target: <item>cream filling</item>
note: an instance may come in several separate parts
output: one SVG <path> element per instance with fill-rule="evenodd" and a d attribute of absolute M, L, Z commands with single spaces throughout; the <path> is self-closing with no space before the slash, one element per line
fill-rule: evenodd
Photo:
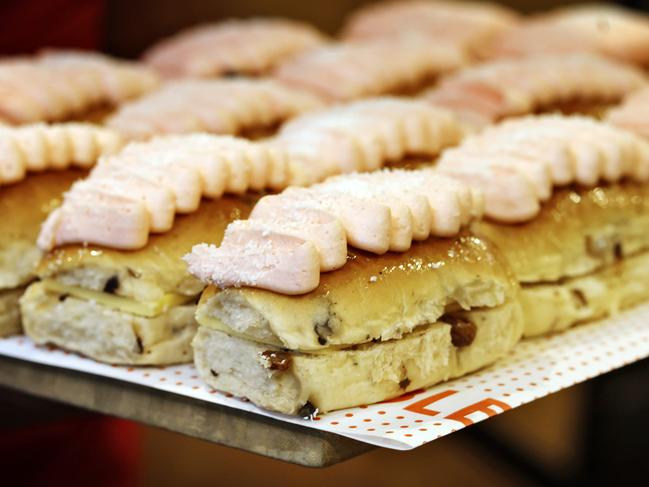
<path fill-rule="evenodd" d="M 454 345 L 451 326 L 442 322 L 425 325 L 400 338 L 379 343 L 368 343 L 344 349 L 331 348 L 321 353 L 285 351 L 230 334 L 200 326 L 193 343 L 196 368 L 201 377 L 212 387 L 248 398 L 257 405 L 287 414 L 295 414 L 305 405 L 327 411 L 380 401 L 474 371 L 494 361 L 509 351 L 520 338 L 522 326 L 518 301 L 509 300 L 502 305 L 492 308 L 461 313 L 460 317 L 468 319 L 476 325 L 476 333 L 471 343 L 465 346 Z"/>
<path fill-rule="evenodd" d="M 621 309 L 631 306 L 649 298 L 649 281 L 646 277 L 649 272 L 649 252 L 645 252 L 629 257 L 587 275 L 571 278 L 560 282 L 523 285 L 521 293 L 521 303 L 523 310 L 525 327 L 524 336 L 534 336 L 563 330 L 576 324 L 615 314 Z"/>
<path fill-rule="evenodd" d="M 286 349 L 285 344 L 281 343 L 275 335 L 262 333 L 251 334 L 236 330 L 225 324 L 218 318 L 212 315 L 213 311 L 208 305 L 198 305 L 195 316 L 196 320 L 200 326 L 220 331 L 230 336 L 264 345 Z M 434 319 L 413 327 L 408 331 L 388 339 L 371 340 L 367 342 L 339 344 L 329 344 L 318 349 L 289 349 L 294 352 L 309 355 L 327 354 L 337 350 L 348 350 L 398 340 L 420 332 L 431 326 L 448 326 L 450 324 L 438 319 Z M 474 318 L 494 309 L 500 309 L 505 305 L 501 304 L 494 307 L 479 307 L 463 311 L 457 303 L 453 302 L 439 309 L 437 314 L 438 318 L 444 313 L 451 313 L 456 316 L 461 316 L 470 321 L 479 321 L 480 319 Z M 253 323 L 263 318 L 255 309 L 240 307 L 237 318 L 241 321 Z"/>
<path fill-rule="evenodd" d="M 196 319 L 200 326 L 219 331 L 231 336 L 255 343 L 261 345 L 267 345 L 277 347 L 282 347 L 282 344 L 275 340 L 271 337 L 267 338 L 261 338 L 257 336 L 253 337 L 244 333 L 236 331 L 222 323 L 219 319 L 209 316 L 206 307 L 197 307 Z M 325 349 L 319 350 L 300 351 L 303 353 L 315 354 L 320 353 L 326 353 L 332 350 L 342 349 L 349 346 L 347 345 L 338 345 L 334 346 L 330 346 Z"/>
<path fill-rule="evenodd" d="M 143 302 L 139 302 L 129 298 L 108 293 L 64 284 L 52 279 L 47 279 L 42 282 L 44 287 L 47 291 L 62 294 L 68 294 L 77 298 L 98 303 L 109 308 L 115 309 L 136 315 L 150 318 L 158 316 L 166 312 L 171 308 L 185 304 L 195 299 L 195 296 L 188 296 L 172 293 L 166 293 L 158 301 Z"/>

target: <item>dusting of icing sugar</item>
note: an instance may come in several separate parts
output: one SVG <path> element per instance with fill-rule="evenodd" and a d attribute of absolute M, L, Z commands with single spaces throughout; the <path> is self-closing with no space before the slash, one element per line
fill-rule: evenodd
<path fill-rule="evenodd" d="M 487 217 L 506 222 L 523 222 L 535 217 L 543 200 L 548 198 L 557 180 L 553 178 L 551 157 L 556 154 L 570 154 L 576 140 L 594 141 L 593 137 L 584 135 L 584 131 L 595 130 L 602 163 L 596 174 L 597 179 L 628 177 L 639 179 L 649 177 L 649 171 L 637 169 L 649 166 L 649 142 L 613 127 L 581 117 L 540 116 L 506 122 L 470 139 L 467 143 L 444 153 L 436 169 L 380 171 L 368 174 L 349 174 L 335 177 L 309 188 L 290 188 L 278 195 L 263 197 L 250 215 L 258 227 L 272 229 L 271 233 L 262 233 L 259 238 L 298 235 L 302 242 L 312 242 L 320 256 L 320 267 L 333 246 L 333 237 L 325 231 L 317 231 L 325 222 L 313 221 L 305 215 L 290 217 L 291 212 L 313 210 L 324 212 L 343 227 L 346 239 L 345 245 L 380 254 L 388 250 L 407 251 L 414 236 L 414 228 L 430 233 L 417 235 L 421 239 L 431 236 L 453 237 L 474 218 L 480 217 L 484 208 Z M 265 248 L 266 256 L 253 256 L 261 247 L 234 244 L 228 254 L 235 268 L 255 259 L 264 263 L 265 280 L 256 279 L 254 285 L 260 287 L 275 287 L 282 277 L 274 273 L 284 261 L 268 259 L 273 255 L 291 255 L 299 247 L 275 238 L 272 247 Z M 546 143 L 548 150 L 524 152 L 526 142 L 535 135 Z M 415 217 L 422 219 L 427 213 L 418 207 L 423 202 L 428 205 L 429 214 L 434 215 L 430 226 L 415 225 Z M 585 161 L 573 155 L 574 174 L 567 173 L 577 184 Z M 305 285 L 292 288 L 291 293 L 308 292 L 313 288 Z M 346 265 L 346 257 L 327 271 Z M 620 164 L 620 153 L 631 157 L 624 164 Z M 224 269 L 212 268 L 216 276 L 224 273 Z M 485 148 L 481 158 L 476 147 Z M 312 225 L 307 232 L 304 227 L 307 221 Z M 376 282 L 378 276 L 371 276 L 369 282 Z"/>
<path fill-rule="evenodd" d="M 421 141 L 395 135 L 410 118 L 415 129 L 431 139 L 423 145 L 428 147 L 429 155 L 435 155 L 443 147 L 456 143 L 460 134 L 459 123 L 448 113 L 419 102 L 379 98 L 305 116 L 304 122 L 297 119 L 270 141 L 252 142 L 234 137 L 203 134 L 173 135 L 130 144 L 120 153 L 103 161 L 100 168 L 92 173 L 89 180 L 99 183 L 94 188 L 108 193 L 116 181 L 125 181 L 125 187 L 113 191 L 117 196 L 144 203 L 149 216 L 149 225 L 142 232 L 163 232 L 172 227 L 175 213 L 191 213 L 197 209 L 202 197 L 217 198 L 226 193 L 241 194 L 249 190 L 281 189 L 291 185 L 310 185 L 336 174 L 378 169 L 397 154 L 420 153 Z M 360 183 L 353 183 L 356 187 L 356 194 L 346 196 L 344 205 L 324 192 L 311 194 L 307 207 L 325 209 L 336 218 L 356 219 L 366 231 L 389 235 L 389 229 L 368 230 L 376 216 L 390 211 L 373 202 L 375 192 Z M 39 240 L 47 251 L 55 246 L 81 241 L 95 244 L 92 232 L 67 232 L 78 208 L 67 202 L 73 199 L 74 190 L 65 196 L 57 222 L 51 222 L 50 230 L 55 227 L 61 229 Z M 369 223 L 364 223 L 348 209 L 350 204 L 365 214 Z M 368 241 L 361 231 L 350 230 L 352 241 Z M 122 239 L 120 245 L 135 248 L 142 244 L 139 238 L 129 244 Z M 382 242 L 371 249 L 386 251 Z M 111 246 L 110 241 L 103 241 L 102 245 Z M 339 143 L 342 136 L 348 145 Z M 448 134 L 440 139 L 439 132 Z M 325 259 L 323 265 L 332 265 Z M 170 194 L 174 201 L 169 205 Z"/>
<path fill-rule="evenodd" d="M 412 238 L 414 225 L 404 218 L 423 212 L 409 210 L 411 204 L 415 210 L 415 195 L 421 195 L 417 202 L 429 205 L 428 217 L 435 211 L 438 220 L 450 211 L 457 222 L 455 229 L 456 235 L 462 226 L 458 212 L 433 195 L 439 188 L 434 170 L 421 170 L 402 174 L 400 183 L 389 182 L 391 172 L 381 172 L 364 175 L 355 174 L 338 177 L 310 188 L 292 188 L 279 195 L 268 196 L 261 199 L 251 214 L 250 220 L 231 223 L 217 253 L 224 258 L 217 261 L 211 257 L 208 265 L 212 270 L 207 279 L 191 265 L 190 272 L 202 279 L 224 285 L 228 282 L 275 290 L 285 287 L 285 278 L 278 269 L 288 267 L 288 257 L 302 263 L 303 271 L 293 273 L 294 282 L 290 290 L 292 294 L 309 292 L 318 280 L 316 276 L 307 273 L 341 268 L 347 261 L 347 245 L 380 254 L 391 248 L 394 242 L 409 242 L 395 251 L 406 251 Z M 314 271 L 308 257 L 301 256 L 302 244 L 313 244 L 318 264 Z M 448 187 L 448 194 L 460 198 L 472 193 L 460 183 L 456 182 Z M 432 184 L 407 185 L 409 178 L 425 180 Z M 386 188 L 392 186 L 396 189 L 389 195 L 390 205 L 386 207 Z M 207 260 L 198 252 L 192 252 L 197 260 Z M 378 276 L 372 276 L 370 282 L 378 282 Z M 442 176 L 438 184 L 442 184 L 446 179 Z M 254 269 L 262 269 L 262 273 L 254 273 Z M 393 240 L 396 234 L 401 240 Z"/>

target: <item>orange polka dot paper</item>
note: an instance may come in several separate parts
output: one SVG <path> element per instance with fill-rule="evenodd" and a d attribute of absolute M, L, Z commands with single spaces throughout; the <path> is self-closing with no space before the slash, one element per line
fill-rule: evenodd
<path fill-rule="evenodd" d="M 424 390 L 411 392 L 393 400 L 348 409 L 320 415 L 311 420 L 291 417 L 266 411 L 226 393 L 211 389 L 200 380 L 193 365 L 158 367 L 135 367 L 106 365 L 51 347 L 35 346 L 28 338 L 21 336 L 0 339 L 0 354 L 47 365 L 71 369 L 133 383 L 274 418 L 278 420 L 335 433 L 380 446 L 401 450 L 411 449 L 513 408 L 649 356 L 649 303 L 605 320 L 577 327 L 562 333 L 523 341 L 508 355 L 495 364 L 473 374 Z"/>

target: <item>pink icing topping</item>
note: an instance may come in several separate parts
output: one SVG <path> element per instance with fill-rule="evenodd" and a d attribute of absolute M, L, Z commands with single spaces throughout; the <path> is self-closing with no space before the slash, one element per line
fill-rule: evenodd
<path fill-rule="evenodd" d="M 111 130 L 89 124 L 77 123 L 63 123 L 59 124 L 35 124 L 18 127 L 0 126 L 0 185 L 13 183 L 25 178 L 28 172 L 50 169 L 64 169 L 72 166 L 87 168 L 93 165 L 101 154 L 115 153 L 123 144 L 121 137 Z"/>
<path fill-rule="evenodd" d="M 252 213 L 252 222 L 234 222 L 220 247 L 200 245 L 185 257 L 191 273 L 202 280 L 222 287 L 235 286 L 258 287 L 285 294 L 307 293 L 317 287 L 319 272 L 334 270 L 346 262 L 333 254 L 341 245 L 341 235 L 324 230 L 322 221 L 311 219 L 304 225 L 306 216 L 288 217 L 295 212 L 318 210 L 337 220 L 344 230 L 345 244 L 377 254 L 389 251 L 406 252 L 414 241 L 432 237 L 453 237 L 464 225 L 483 214 L 499 222 L 518 223 L 530 220 L 539 212 L 542 202 L 550 197 L 554 186 L 576 183 L 590 185 L 602 180 L 613 182 L 625 177 L 641 181 L 649 181 L 649 141 L 612 126 L 583 117 L 541 116 L 508 121 L 467 139 L 458 147 L 444 152 L 436 168 L 407 171 L 399 170 L 337 176 L 309 188 L 289 188 L 280 194 L 261 198 Z M 287 267 L 293 258 L 301 272 L 283 273 L 278 270 Z M 280 234 L 300 241 L 282 241 Z M 265 255 L 269 250 L 274 258 Z"/>
<path fill-rule="evenodd" d="M 226 193 L 240 194 L 267 188 L 277 190 L 292 186 L 307 186 L 336 174 L 376 169 L 393 160 L 409 155 L 434 156 L 447 146 L 457 143 L 462 135 L 460 126 L 451 114 L 418 101 L 389 98 L 377 98 L 307 115 L 294 120 L 281 130 L 277 137 L 268 141 L 252 142 L 235 137 L 198 134 L 159 137 L 146 142 L 131 143 L 115 156 L 104 158 L 84 183 L 73 186 L 61 207 L 51 214 L 39 240 L 39 246 L 46 250 L 67 243 L 95 243 L 125 249 L 139 248 L 147 243 L 140 235 L 170 230 L 175 213 L 191 213 L 198 208 L 202 197 L 217 198 Z M 102 235 L 100 243 L 95 228 L 89 224 L 85 231 L 74 223 L 82 207 L 71 200 L 87 199 L 91 205 L 93 191 L 131 200 L 141 205 L 148 216 L 147 220 L 133 218 L 133 225 L 139 222 L 144 227 L 130 240 L 123 235 L 115 236 L 114 241 Z M 405 233 L 377 244 L 377 251 L 409 247 L 409 227 L 404 206 L 393 203 L 391 207 L 396 219 L 401 221 Z M 389 207 L 372 203 L 358 194 L 353 201 L 362 201 L 364 212 L 382 212 L 388 220 L 393 217 Z M 367 223 L 350 232 L 352 241 L 368 241 L 363 228 L 374 223 Z M 347 209 L 349 204 L 340 211 L 350 220 L 359 218 Z M 110 220 L 110 208 L 106 204 L 106 223 Z"/>

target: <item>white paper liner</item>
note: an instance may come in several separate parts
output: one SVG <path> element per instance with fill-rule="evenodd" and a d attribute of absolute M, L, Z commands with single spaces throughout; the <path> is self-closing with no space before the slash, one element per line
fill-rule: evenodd
<path fill-rule="evenodd" d="M 57 366 L 121 380 L 267 416 L 278 420 L 331 432 L 379 446 L 400 450 L 408 450 L 500 413 L 614 369 L 649 356 L 649 302 L 610 319 L 577 327 L 560 334 L 523 341 L 507 356 L 491 367 L 465 377 L 387 402 L 343 410 L 322 415 L 315 420 L 306 420 L 269 412 L 226 394 L 214 390 L 202 383 L 192 365 L 160 367 L 132 367 L 107 365 L 50 347 L 35 346 L 28 338 L 22 336 L 0 339 L 0 354 L 48 365 Z"/>

